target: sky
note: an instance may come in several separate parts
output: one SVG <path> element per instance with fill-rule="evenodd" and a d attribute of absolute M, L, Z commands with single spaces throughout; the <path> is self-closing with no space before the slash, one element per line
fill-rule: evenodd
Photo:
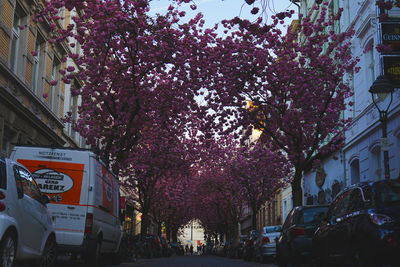
<path fill-rule="evenodd" d="M 256 0 L 255 4 L 252 6 L 247 5 L 244 0 L 192 0 L 197 5 L 197 9 L 193 11 L 190 9 L 188 4 L 181 9 L 187 12 L 186 18 L 194 17 L 199 12 L 203 13 L 205 21 L 205 27 L 209 28 L 214 26 L 217 23 L 225 19 L 231 19 L 237 16 L 243 19 L 247 19 L 254 22 L 260 15 L 260 11 L 258 15 L 252 15 L 250 11 L 254 5 L 260 8 L 260 10 L 264 10 L 263 16 L 269 24 L 272 21 L 270 16 L 279 12 L 285 11 L 287 9 L 294 10 L 297 15 L 298 7 L 289 1 L 291 0 Z M 170 0 L 152 0 L 150 14 L 155 14 L 157 13 L 164 14 L 170 4 Z M 265 2 L 264 9 L 261 5 L 261 2 Z M 294 18 L 298 18 L 296 14 Z"/>

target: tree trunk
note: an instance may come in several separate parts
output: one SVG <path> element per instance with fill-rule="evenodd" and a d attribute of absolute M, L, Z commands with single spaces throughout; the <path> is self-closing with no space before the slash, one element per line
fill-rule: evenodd
<path fill-rule="evenodd" d="M 149 218 L 148 211 L 143 210 L 142 214 L 141 227 L 141 236 L 143 240 L 143 237 L 147 234 L 149 223 Z"/>
<path fill-rule="evenodd" d="M 171 241 L 171 231 L 170 224 L 168 223 L 166 223 L 166 239 L 169 241 Z"/>
<path fill-rule="evenodd" d="M 177 242 L 178 229 L 177 228 L 173 228 L 172 231 L 172 240 L 173 242 Z"/>
<path fill-rule="evenodd" d="M 303 193 L 301 185 L 302 177 L 302 168 L 298 167 L 295 167 L 295 171 L 294 178 L 291 184 L 292 189 L 293 203 L 293 207 L 298 206 L 302 206 L 303 202 Z"/>
<path fill-rule="evenodd" d="M 157 235 L 160 236 L 161 236 L 162 230 L 162 223 L 160 222 L 161 223 L 157 223 Z"/>
<path fill-rule="evenodd" d="M 257 210 L 256 205 L 252 205 L 252 230 L 255 230 L 257 226 Z"/>

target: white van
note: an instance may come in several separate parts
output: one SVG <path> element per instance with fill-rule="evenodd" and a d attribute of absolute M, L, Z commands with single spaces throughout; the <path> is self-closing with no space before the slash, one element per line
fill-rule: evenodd
<path fill-rule="evenodd" d="M 100 254 L 109 254 L 116 265 L 120 262 L 119 252 L 122 234 L 119 214 L 120 212 L 119 184 L 114 174 L 106 168 L 93 152 L 87 150 L 28 146 L 15 146 L 10 157 L 23 165 L 32 173 L 41 191 L 49 196 L 52 201 L 48 204 L 48 208 L 52 215 L 55 224 L 56 240 L 59 252 L 65 252 L 82 255 L 88 265 L 98 266 Z"/>

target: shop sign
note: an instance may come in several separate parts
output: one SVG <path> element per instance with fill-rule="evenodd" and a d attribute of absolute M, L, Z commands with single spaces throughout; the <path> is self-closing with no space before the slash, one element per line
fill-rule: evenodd
<path fill-rule="evenodd" d="M 400 56 L 385 56 L 384 58 L 383 56 L 384 69 L 384 73 L 387 78 L 393 83 L 396 88 L 400 88 Z"/>
<path fill-rule="evenodd" d="M 395 53 L 400 52 L 400 24 L 398 23 L 382 23 L 382 44 L 386 45 L 390 45 L 391 48 L 393 53 Z"/>

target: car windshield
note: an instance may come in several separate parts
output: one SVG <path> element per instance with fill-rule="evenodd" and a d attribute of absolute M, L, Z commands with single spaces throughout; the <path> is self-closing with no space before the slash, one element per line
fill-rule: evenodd
<path fill-rule="evenodd" d="M 259 235 L 258 231 L 253 230 L 253 231 L 250 232 L 250 239 L 253 239 L 251 240 L 256 239 L 257 239 L 258 235 Z"/>
<path fill-rule="evenodd" d="M 396 205 L 400 204 L 400 183 L 399 181 L 391 180 L 387 180 L 380 182 L 373 184 L 374 199 L 377 206 L 387 206 Z"/>
<path fill-rule="evenodd" d="M 312 223 L 312 224 L 321 222 L 323 218 L 324 218 L 327 211 L 328 207 L 314 207 L 312 208 L 306 208 L 302 210 L 299 214 L 297 218 L 297 223 L 301 224 L 305 224 Z"/>
<path fill-rule="evenodd" d="M 264 227 L 264 233 L 268 233 L 279 232 L 281 230 L 281 226 L 267 226 L 269 227 Z"/>

